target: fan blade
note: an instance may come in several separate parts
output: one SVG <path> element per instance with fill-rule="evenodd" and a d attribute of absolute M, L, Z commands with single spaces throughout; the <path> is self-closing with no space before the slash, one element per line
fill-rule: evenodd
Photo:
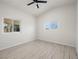
<path fill-rule="evenodd" d="M 47 3 L 47 1 L 37 1 L 37 3 Z"/>
<path fill-rule="evenodd" d="M 30 5 L 36 2 L 32 2 L 26 5 Z"/>
<path fill-rule="evenodd" d="M 39 8 L 39 5 L 37 3 L 37 8 Z"/>

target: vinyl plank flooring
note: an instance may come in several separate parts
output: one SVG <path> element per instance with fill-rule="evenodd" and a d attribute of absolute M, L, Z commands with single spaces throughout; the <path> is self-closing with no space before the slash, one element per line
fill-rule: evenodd
<path fill-rule="evenodd" d="M 77 59 L 75 48 L 67 46 L 57 44 L 44 41 L 40 40 L 34 40 L 34 41 L 24 44 L 14 47 L 10 48 L 0 51 L 0 59 Z"/>

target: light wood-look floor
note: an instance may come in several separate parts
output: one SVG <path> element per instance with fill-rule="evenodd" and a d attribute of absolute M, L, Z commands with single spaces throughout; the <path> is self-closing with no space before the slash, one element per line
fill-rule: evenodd
<path fill-rule="evenodd" d="M 67 46 L 57 44 L 44 41 L 39 40 L 35 40 L 33 41 L 32 41 L 28 43 L 23 44 L 15 47 L 10 48 L 0 51 L 0 59 L 77 59 L 76 54 L 75 48 Z"/>

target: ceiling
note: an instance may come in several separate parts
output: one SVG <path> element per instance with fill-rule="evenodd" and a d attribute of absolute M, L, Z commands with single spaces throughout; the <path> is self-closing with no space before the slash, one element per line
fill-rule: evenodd
<path fill-rule="evenodd" d="M 38 8 L 37 9 L 36 4 L 33 4 L 29 6 L 26 5 L 31 2 L 33 1 L 31 0 L 0 0 L 0 4 L 1 3 L 12 6 L 13 7 L 17 8 L 25 12 L 27 12 L 34 15 L 35 16 L 37 16 L 44 13 L 45 12 L 46 12 L 51 9 L 59 6 L 65 5 L 72 4 L 76 2 L 78 1 L 76 0 L 45 0 L 49 2 L 45 3 L 42 4 L 41 2 L 39 5 L 40 8 Z"/>

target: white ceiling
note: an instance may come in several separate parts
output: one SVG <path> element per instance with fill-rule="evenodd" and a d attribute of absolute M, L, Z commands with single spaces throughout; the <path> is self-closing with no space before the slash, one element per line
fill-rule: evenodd
<path fill-rule="evenodd" d="M 36 4 L 33 4 L 29 6 L 26 5 L 31 2 L 33 1 L 31 0 L 0 0 L 0 3 L 6 4 L 11 6 L 14 7 L 15 7 L 25 12 L 27 12 L 34 15 L 35 16 L 37 16 L 45 12 L 46 12 L 52 8 L 53 8 L 64 5 L 72 4 L 76 2 L 78 1 L 76 0 L 46 0 L 49 2 L 45 3 L 42 4 L 41 2 L 39 5 L 40 6 L 39 10 L 36 6 Z"/>

